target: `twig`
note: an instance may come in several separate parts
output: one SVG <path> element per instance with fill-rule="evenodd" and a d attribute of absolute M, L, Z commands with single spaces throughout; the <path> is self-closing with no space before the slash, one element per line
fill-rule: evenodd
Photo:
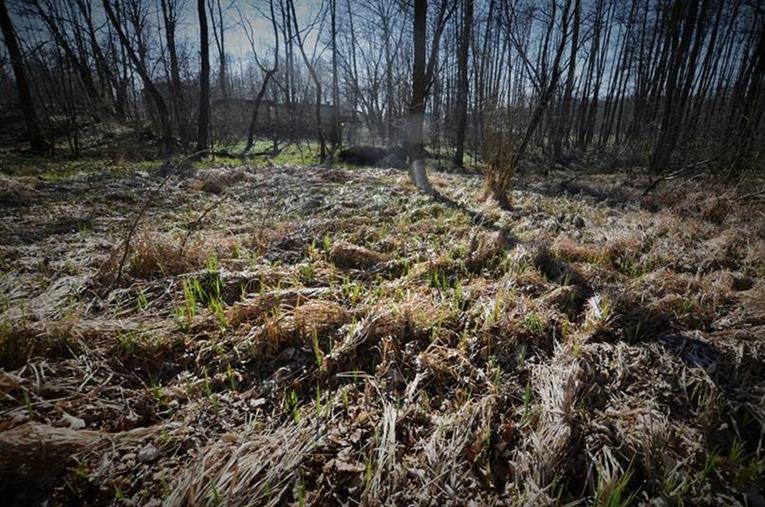
<path fill-rule="evenodd" d="M 152 200 L 154 194 L 160 191 L 170 178 L 172 176 L 172 172 L 168 172 L 168 173 L 159 185 L 149 195 L 133 221 L 129 229 L 123 244 L 124 244 L 123 251 L 115 279 L 110 288 L 117 284 L 121 279 L 124 266 L 130 251 L 130 243 L 140 221 Z"/>
<path fill-rule="evenodd" d="M 559 185 L 561 189 L 565 189 L 568 185 L 572 183 L 581 177 L 583 177 L 581 173 L 577 172 L 572 176 L 560 182 Z"/>
<path fill-rule="evenodd" d="M 657 187 L 660 182 L 665 181 L 669 181 L 681 176 L 691 168 L 691 166 L 687 166 L 665 176 L 658 178 L 648 185 L 644 191 L 643 190 L 642 196 L 646 196 L 649 192 Z"/>
<path fill-rule="evenodd" d="M 189 238 L 192 233 L 198 226 L 201 221 L 213 210 L 226 200 L 227 196 L 223 196 L 215 202 L 209 206 L 202 212 L 198 218 L 189 224 L 187 232 L 178 248 L 178 255 L 180 256 L 183 252 Z"/>
<path fill-rule="evenodd" d="M 646 196 L 649 192 L 655 188 L 663 181 L 669 181 L 677 178 L 681 176 L 692 169 L 706 165 L 719 159 L 729 151 L 735 144 L 735 142 L 729 145 L 715 155 L 704 160 L 691 163 L 665 176 L 661 177 L 649 184 L 643 192 L 641 196 Z"/>
<path fill-rule="evenodd" d="M 155 194 L 160 191 L 173 175 L 174 171 L 170 170 L 157 187 L 149 194 L 139 212 L 133 221 L 129 229 L 124 242 L 124 248 L 114 281 L 110 286 L 110 291 L 121 279 L 124 266 L 130 251 L 130 243 L 141 219 L 144 215 L 152 201 Z M 210 150 L 201 150 L 190 155 L 183 159 L 176 166 L 180 166 L 202 154 L 206 153 Z M 169 160 L 164 163 L 170 164 Z"/>
<path fill-rule="evenodd" d="M 737 198 L 736 201 L 738 202 L 746 200 L 752 198 L 762 197 L 765 196 L 765 189 L 761 189 L 761 190 L 747 194 L 744 195 Z"/>

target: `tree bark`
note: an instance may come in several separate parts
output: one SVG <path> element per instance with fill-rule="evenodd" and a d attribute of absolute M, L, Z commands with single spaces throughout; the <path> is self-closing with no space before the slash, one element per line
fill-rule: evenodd
<path fill-rule="evenodd" d="M 275 43 L 274 63 L 272 67 L 268 69 L 264 69 L 264 78 L 258 93 L 255 99 L 253 111 L 249 125 L 246 145 L 243 154 L 249 153 L 253 145 L 258 114 L 262 100 L 267 90 L 267 86 L 274 75 L 277 71 L 279 66 L 279 38 L 274 11 L 273 0 L 269 0 L 269 5 L 273 32 Z"/>
<path fill-rule="evenodd" d="M 210 68 L 208 28 L 206 16 L 205 0 L 197 0 L 199 24 L 200 26 L 200 49 L 201 61 L 200 84 L 200 101 L 198 123 L 197 144 L 196 148 L 198 152 L 204 151 L 209 148 L 209 119 L 210 97 Z"/>
<path fill-rule="evenodd" d="M 185 145 L 189 137 L 184 93 L 180 75 L 180 69 L 177 54 L 176 35 L 176 31 L 178 16 L 176 0 L 161 0 L 161 5 L 164 24 L 165 28 L 166 40 L 170 63 L 170 78 L 172 98 L 172 103 L 180 140 Z"/>
<path fill-rule="evenodd" d="M 32 153 L 42 153 L 50 149 L 43 137 L 39 125 L 23 62 L 23 56 L 18 41 L 17 36 L 4 0 L 0 0 L 0 26 L 8 51 L 16 83 L 20 106 L 24 119 L 31 147 Z"/>
<path fill-rule="evenodd" d="M 468 61 L 471 38 L 471 28 L 473 21 L 473 0 L 464 0 L 464 9 L 458 59 L 458 78 L 459 80 L 456 101 L 456 120 L 457 124 L 456 139 L 456 148 L 454 158 L 454 163 L 459 167 L 463 167 L 465 137 L 467 122 L 467 103 L 469 90 Z"/>
<path fill-rule="evenodd" d="M 432 193 L 432 188 L 428 179 L 424 162 L 425 155 L 424 148 L 424 121 L 426 93 L 426 76 L 425 71 L 427 16 L 427 0 L 415 0 L 414 9 L 414 45 L 413 86 L 412 99 L 409 109 L 409 123 L 408 150 L 410 166 L 410 176 L 414 184 L 421 190 L 427 193 Z"/>

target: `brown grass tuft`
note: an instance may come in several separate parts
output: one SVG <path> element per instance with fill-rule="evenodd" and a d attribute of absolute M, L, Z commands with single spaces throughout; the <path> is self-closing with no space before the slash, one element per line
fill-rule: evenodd
<path fill-rule="evenodd" d="M 209 193 L 218 194 L 222 193 L 226 188 L 233 185 L 240 184 L 245 181 L 252 179 L 252 174 L 245 168 L 214 168 L 199 172 L 193 180 L 188 184 L 189 188 Z"/>
<path fill-rule="evenodd" d="M 237 506 L 254 505 L 275 506 L 287 503 L 291 489 L 297 482 L 299 468 L 310 460 L 312 451 L 324 442 L 326 435 L 322 432 L 317 432 L 307 415 L 298 422 L 289 422 L 262 430 L 256 427 L 226 440 L 218 440 L 201 450 L 185 471 L 174 481 L 171 493 L 163 503 L 169 506 L 208 505 L 223 502 L 227 505 Z"/>
<path fill-rule="evenodd" d="M 315 300 L 296 307 L 290 310 L 285 308 L 267 315 L 261 320 L 262 324 L 253 327 L 246 338 L 253 358 L 261 360 L 274 358 L 288 347 L 310 347 L 314 338 L 326 341 L 322 336 L 337 329 L 349 321 L 350 315 L 341 307 L 332 301 Z"/>
<path fill-rule="evenodd" d="M 34 357 L 70 357 L 76 355 L 81 350 L 81 345 L 71 332 L 74 323 L 70 321 L 59 321 L 36 326 L 17 323 L 0 323 L 0 364 L 3 368 L 14 369 L 22 366 Z"/>
<path fill-rule="evenodd" d="M 179 275 L 201 269 L 212 256 L 217 256 L 231 250 L 231 241 L 219 238 L 209 238 L 191 237 L 187 240 L 181 237 L 165 233 L 153 232 L 144 232 L 136 236 L 131 246 L 125 269 L 125 273 L 137 279 L 149 280 L 161 277 Z M 120 246 L 113 250 L 111 254 L 101 266 L 95 277 L 97 281 L 103 284 L 108 284 L 115 278 L 124 247 Z"/>
<path fill-rule="evenodd" d="M 578 262 L 601 263 L 606 255 L 602 248 L 595 245 L 579 243 L 567 236 L 559 236 L 553 243 L 550 248 L 551 252 L 557 257 L 562 260 L 570 262 Z"/>
<path fill-rule="evenodd" d="M 254 325 L 259 323 L 275 309 L 281 306 L 294 307 L 311 299 L 329 293 L 326 289 L 301 288 L 297 289 L 276 290 L 265 292 L 238 302 L 226 310 L 226 322 L 235 328 L 242 324 L 247 322 Z"/>
<path fill-rule="evenodd" d="M 338 242 L 333 245 L 330 254 L 330 258 L 335 265 L 342 268 L 363 269 L 372 267 L 379 263 L 385 262 L 389 258 L 385 255 L 360 246 L 344 242 Z"/>
<path fill-rule="evenodd" d="M 28 422 L 0 433 L 0 474 L 4 479 L 3 487 L 37 487 L 55 478 L 56 474 L 72 463 L 77 454 L 86 450 L 91 453 L 112 448 L 116 444 L 145 438 L 159 431 L 156 427 L 142 428 L 116 433 L 56 427 L 46 424 Z M 19 463 L 25 464 L 20 468 Z"/>
<path fill-rule="evenodd" d="M 329 301 L 316 300 L 308 302 L 295 308 L 293 314 L 296 330 L 305 337 L 309 338 L 316 334 L 321 334 L 339 327 L 343 324 L 349 321 L 349 314 L 341 306 L 336 303 Z"/>
<path fill-rule="evenodd" d="M 718 195 L 716 196 L 710 197 L 703 202 L 700 207 L 700 214 L 703 219 L 717 225 L 722 225 L 726 219 L 733 211 L 733 204 L 729 196 L 723 195 Z"/>
<path fill-rule="evenodd" d="M 133 253 L 128 264 L 128 273 L 140 279 L 149 279 L 159 276 L 181 274 L 201 268 L 211 252 L 205 244 L 198 242 L 190 242 L 181 250 L 181 241 L 166 235 L 154 233 L 147 233 L 138 237 L 133 248 Z"/>

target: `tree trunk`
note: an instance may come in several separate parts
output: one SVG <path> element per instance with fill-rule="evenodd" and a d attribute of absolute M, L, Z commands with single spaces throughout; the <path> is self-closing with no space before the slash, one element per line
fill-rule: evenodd
<path fill-rule="evenodd" d="M 733 159 L 730 165 L 729 178 L 739 177 L 751 152 L 753 142 L 756 138 L 760 123 L 765 116 L 762 97 L 763 93 L 763 81 L 765 74 L 765 22 L 761 22 L 759 28 L 758 46 L 752 54 L 752 70 L 749 86 L 742 104 L 742 111 L 738 127 L 733 133 L 736 137 L 735 148 Z"/>
<path fill-rule="evenodd" d="M 697 39 L 692 55 L 688 53 L 695 28 L 696 15 L 703 15 L 704 6 L 707 2 L 702 3 L 700 12 L 698 3 L 676 3 L 672 8 L 668 45 L 673 48 L 668 65 L 668 74 L 665 95 L 665 104 L 658 136 L 649 167 L 650 174 L 657 174 L 667 168 L 671 161 L 671 157 L 675 147 L 685 106 L 685 85 L 682 74 L 689 68 L 688 80 L 692 80 L 695 66 L 695 60 L 698 50 L 699 44 Z"/>
<path fill-rule="evenodd" d="M 316 91 L 315 112 L 317 127 L 317 135 L 320 146 L 320 159 L 323 163 L 326 157 L 326 148 L 321 121 L 321 99 L 322 93 L 321 82 L 315 69 L 308 58 L 305 50 L 304 43 L 299 30 L 295 8 L 293 0 L 288 0 L 288 2 L 299 50 L 304 62 L 308 69 L 315 86 Z"/>
<path fill-rule="evenodd" d="M 172 135 L 171 124 L 167 107 L 161 94 L 152 81 L 148 71 L 130 43 L 120 21 L 115 14 L 108 0 L 103 0 L 104 9 L 110 22 L 116 31 L 122 47 L 135 68 L 155 106 L 159 118 L 164 155 L 169 154 L 172 150 Z"/>
<path fill-rule="evenodd" d="M 39 153 L 47 151 L 50 147 L 41 134 L 30 89 L 27 81 L 23 61 L 23 57 L 11 19 L 4 0 L 0 0 L 0 26 L 8 51 L 16 83 L 20 106 L 24 118 L 32 152 Z"/>
<path fill-rule="evenodd" d="M 221 93 L 223 98 L 228 98 L 227 68 L 225 44 L 225 29 L 221 3 L 220 0 L 217 0 L 217 6 L 218 12 L 220 37 L 219 50 L 219 65 Z"/>
<path fill-rule="evenodd" d="M 274 62 L 273 66 L 269 69 L 265 69 L 263 81 L 255 100 L 254 107 L 249 126 L 247 140 L 243 154 L 249 153 L 254 143 L 254 138 L 257 121 L 258 112 L 269 83 L 271 79 L 277 71 L 279 66 L 279 41 L 278 30 L 274 13 L 273 0 L 269 0 L 271 19 L 274 38 L 275 39 Z M 274 141 L 274 149 L 276 144 Z"/>
<path fill-rule="evenodd" d="M 333 104 L 332 119 L 332 134 L 331 138 L 332 152 L 334 154 L 340 144 L 341 138 L 338 110 L 340 104 L 339 95 L 338 72 L 337 47 L 336 4 L 337 0 L 331 0 L 331 30 L 332 52 L 332 100 Z"/>
<path fill-rule="evenodd" d="M 197 0 L 199 22 L 200 28 L 201 63 L 200 84 L 200 100 L 198 124 L 197 145 L 196 149 L 201 152 L 208 149 L 209 129 L 210 87 L 210 71 L 209 48 L 208 28 L 206 16 L 205 0 Z"/>
<path fill-rule="evenodd" d="M 161 5 L 166 36 L 166 40 L 170 63 L 170 79 L 172 99 L 172 103 L 180 140 L 185 145 L 189 138 L 186 112 L 185 101 L 180 74 L 176 43 L 176 29 L 178 17 L 177 6 L 174 0 L 161 0 Z"/>
<path fill-rule="evenodd" d="M 210 0 L 209 5 L 210 19 L 213 30 L 213 35 L 219 57 L 219 84 L 222 98 L 228 98 L 227 68 L 226 62 L 225 39 L 225 28 L 221 2 L 220 0 Z M 216 9 L 217 11 L 217 25 L 216 22 Z"/>
<path fill-rule="evenodd" d="M 48 12 L 43 7 L 38 0 L 35 0 L 33 3 L 40 18 L 46 26 L 54 41 L 63 51 L 72 66 L 76 69 L 82 85 L 89 98 L 96 107 L 95 109 L 101 109 L 102 101 L 94 82 L 90 68 L 87 62 L 87 56 L 82 52 L 78 53 L 70 42 L 68 34 L 64 32 L 60 26 L 60 13 L 53 11 Z M 50 10 L 54 8 L 49 6 Z"/>
<path fill-rule="evenodd" d="M 396 137 L 395 133 L 394 120 L 395 103 L 393 77 L 393 60 L 391 48 L 391 38 L 390 19 L 385 15 L 388 13 L 381 13 L 381 22 L 383 27 L 384 47 L 386 66 L 385 74 L 386 102 L 386 129 L 387 145 L 390 147 L 394 145 Z"/>
<path fill-rule="evenodd" d="M 409 123 L 408 150 L 410 166 L 410 175 L 413 182 L 419 189 L 427 193 L 432 193 L 432 188 L 427 177 L 424 160 L 424 119 L 426 94 L 425 65 L 427 18 L 427 0 L 415 0 L 414 9 L 414 56 L 412 101 L 409 108 Z"/>
<path fill-rule="evenodd" d="M 457 109 L 456 114 L 457 129 L 456 134 L 456 149 L 454 157 L 454 163 L 459 167 L 463 167 L 465 137 L 467 122 L 467 103 L 469 90 L 468 61 L 473 12 L 473 0 L 464 0 L 464 8 L 462 29 L 460 39 L 458 62 L 458 75 L 459 81 L 456 102 Z"/>
<path fill-rule="evenodd" d="M 560 116 L 555 130 L 556 134 L 553 140 L 553 161 L 560 161 L 562 154 L 562 145 L 565 137 L 567 139 L 569 135 L 569 123 L 576 68 L 576 57 L 578 49 L 580 21 L 581 1 L 575 0 L 574 10 L 573 29 L 570 54 L 570 58 L 567 77 L 562 100 Z"/>
<path fill-rule="evenodd" d="M 539 84 L 539 98 L 520 142 L 512 153 L 507 161 L 501 164 L 502 169 L 498 171 L 491 171 L 487 178 L 484 195 L 493 195 L 501 207 L 508 207 L 510 201 L 507 195 L 507 191 L 510 185 L 512 177 L 525 154 L 529 144 L 540 123 L 556 89 L 562 69 L 560 64 L 569 35 L 569 31 L 571 0 L 566 0 L 563 6 L 560 22 L 561 30 L 561 36 L 554 55 L 549 77 L 542 77 Z M 555 17 L 550 20 L 551 25 L 555 22 Z"/>

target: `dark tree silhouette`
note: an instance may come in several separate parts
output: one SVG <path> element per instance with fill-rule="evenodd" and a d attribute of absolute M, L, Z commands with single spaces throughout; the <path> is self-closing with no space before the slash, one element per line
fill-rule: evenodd
<path fill-rule="evenodd" d="M 210 69 L 209 46 L 208 28 L 206 14 L 205 0 L 197 0 L 199 25 L 200 27 L 200 53 L 201 61 L 200 84 L 200 101 L 198 123 L 197 144 L 196 148 L 198 152 L 206 151 L 209 147 L 210 99 Z"/>
<path fill-rule="evenodd" d="M 42 153 L 49 149 L 49 145 L 45 141 L 40 130 L 33 100 L 26 75 L 23 56 L 11 18 L 4 0 L 0 0 L 0 26 L 10 58 L 17 89 L 20 107 L 23 115 L 32 151 L 36 153 Z"/>
<path fill-rule="evenodd" d="M 424 122 L 426 93 L 426 71 L 425 67 L 426 59 L 427 0 L 415 0 L 413 33 L 414 45 L 412 85 L 412 97 L 409 110 L 408 152 L 411 178 L 414 184 L 421 190 L 428 193 L 432 192 L 432 188 L 428 179 L 425 167 L 425 158 L 423 126 Z"/>

